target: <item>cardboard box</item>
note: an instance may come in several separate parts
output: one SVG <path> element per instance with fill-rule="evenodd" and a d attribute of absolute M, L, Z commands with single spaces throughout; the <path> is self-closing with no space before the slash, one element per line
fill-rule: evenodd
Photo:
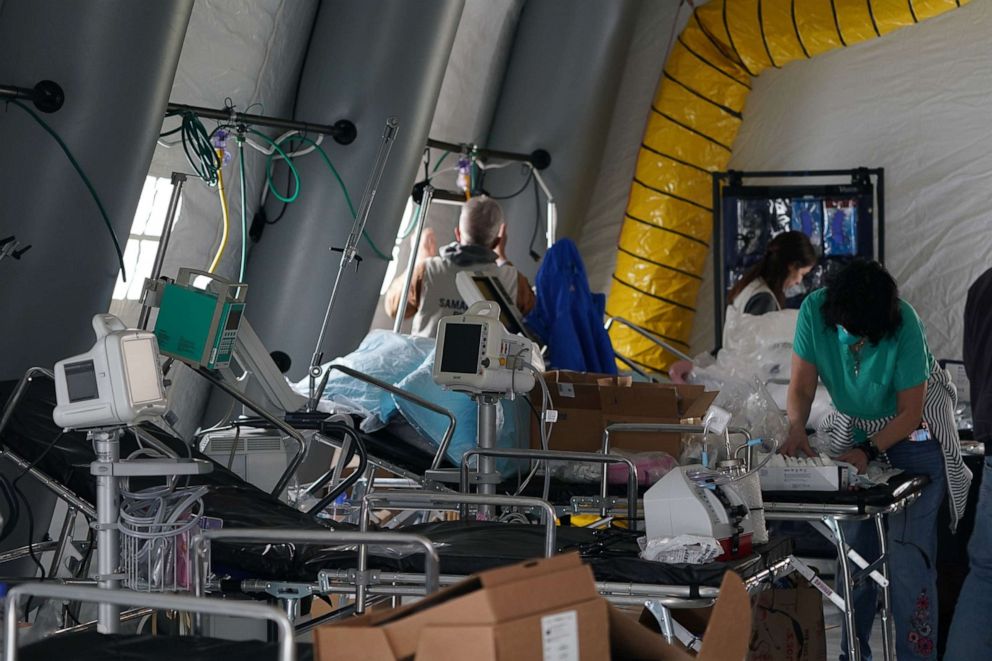
<path fill-rule="evenodd" d="M 575 553 L 484 572 L 413 604 L 389 611 L 369 614 L 315 629 L 314 634 L 316 658 L 320 661 L 360 659 L 372 661 L 426 660 L 517 661 L 605 661 L 609 659 L 643 659 L 647 661 L 684 661 L 692 658 L 637 622 L 612 607 L 597 594 L 592 572 Z M 695 658 L 705 661 L 724 661 L 744 658 L 750 632 L 750 604 L 741 579 L 727 573 L 715 611 L 720 613 L 705 634 L 701 656 Z"/>
<path fill-rule="evenodd" d="M 822 598 L 819 591 L 802 578 L 797 578 L 795 588 L 778 588 L 765 591 L 758 596 L 754 611 L 754 623 L 748 657 L 749 661 L 826 661 L 827 655 Z"/>
<path fill-rule="evenodd" d="M 701 650 L 697 656 L 691 656 L 681 648 L 677 649 L 667 644 L 657 633 L 657 621 L 645 610 L 640 622 L 622 614 L 614 607 L 610 607 L 610 627 L 611 649 L 614 659 L 633 659 L 647 661 L 666 661 L 695 659 L 699 661 L 743 661 L 746 656 L 752 627 L 750 598 L 741 578 L 732 572 L 726 572 L 722 581 L 717 601 L 712 607 L 705 609 L 707 615 Z M 671 611 L 676 618 L 687 611 L 681 608 Z"/>
<path fill-rule="evenodd" d="M 609 658 L 607 603 L 598 596 L 590 568 L 582 564 L 577 554 L 568 554 L 487 571 L 408 606 L 385 612 L 367 615 L 315 630 L 317 659 L 366 659 L 370 661 L 391 661 L 401 659 L 471 659 L 478 661 L 549 659 L 596 661 Z"/>
<path fill-rule="evenodd" d="M 633 382 L 631 378 L 569 371 L 552 371 L 544 374 L 558 416 L 550 440 L 550 449 L 595 452 L 601 450 L 604 430 L 608 424 L 618 423 L 699 423 L 718 393 L 708 392 L 701 386 Z M 681 451 L 681 435 L 643 432 L 611 433 L 611 447 L 639 451 L 662 450 L 677 458 Z M 531 446 L 537 448 L 542 445 L 537 423 L 532 422 Z M 533 397 L 533 401 L 541 402 L 539 390 Z"/>

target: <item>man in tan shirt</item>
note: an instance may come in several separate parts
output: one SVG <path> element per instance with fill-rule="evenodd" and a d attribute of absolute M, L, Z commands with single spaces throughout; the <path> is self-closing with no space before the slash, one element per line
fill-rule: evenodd
<path fill-rule="evenodd" d="M 456 241 L 442 248 L 439 255 L 433 231 L 428 228 L 423 231 L 408 296 L 406 318 L 413 317 L 412 335 L 435 337 L 439 320 L 443 317 L 466 312 L 467 306 L 456 288 L 455 279 L 458 272 L 469 270 L 490 272 L 497 277 L 522 314 L 526 314 L 534 307 L 535 297 L 529 282 L 505 257 L 506 223 L 499 203 L 486 196 L 478 196 L 468 200 L 462 209 L 455 235 Z M 391 284 L 386 294 L 384 305 L 388 316 L 395 318 L 400 304 L 404 278 L 401 274 Z"/>

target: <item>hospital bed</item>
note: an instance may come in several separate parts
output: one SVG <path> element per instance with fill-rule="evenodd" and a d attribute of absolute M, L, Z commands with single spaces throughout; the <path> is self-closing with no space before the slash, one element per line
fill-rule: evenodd
<path fill-rule="evenodd" d="M 636 533 L 613 529 L 599 530 L 548 526 L 555 514 L 548 504 L 536 498 L 508 499 L 429 492 L 375 493 L 366 496 L 365 505 L 433 511 L 459 508 L 465 503 L 515 507 L 518 514 L 531 508 L 544 513 L 544 527 L 488 521 L 461 521 L 428 523 L 404 529 L 407 534 L 419 534 L 433 540 L 439 550 L 442 585 L 479 570 L 549 553 L 578 550 L 591 562 L 603 593 L 612 599 L 632 603 L 648 598 L 689 605 L 713 599 L 726 564 L 698 567 L 661 565 L 637 559 Z M 257 537 L 246 542 L 224 539 L 211 540 L 212 579 L 204 570 L 203 594 L 239 592 L 279 600 L 285 609 L 295 613 L 300 601 L 314 594 L 350 593 L 366 589 L 366 600 L 422 593 L 428 581 L 422 560 L 387 549 L 369 549 L 364 565 L 355 566 L 353 551 L 321 545 L 273 544 Z M 84 513 L 92 512 L 93 486 L 84 466 L 91 460 L 89 446 L 76 434 L 68 433 L 51 443 L 58 432 L 51 421 L 51 391 L 46 379 L 33 379 L 21 391 L 21 397 L 6 409 L 6 424 L 0 431 L 6 457 L 16 454 L 34 476 L 44 480 Z M 349 525 L 328 523 L 287 506 L 278 499 L 244 483 L 217 464 L 212 473 L 190 479 L 209 483 L 212 489 L 204 498 L 207 514 L 224 519 L 224 533 L 253 535 L 253 529 L 268 528 L 268 533 L 287 536 L 326 533 L 330 524 L 340 531 L 353 530 Z M 778 542 L 728 566 L 746 578 L 751 589 L 758 590 L 784 567 L 789 554 L 788 543 Z M 157 444 L 176 452 L 185 451 L 181 442 L 157 428 L 139 427 L 143 442 Z M 136 438 L 129 434 L 121 443 L 138 443 Z M 17 385 L 5 384 L 4 395 Z"/>
<path fill-rule="evenodd" d="M 899 475 L 891 479 L 889 483 L 862 490 L 842 492 L 792 491 L 763 491 L 765 518 L 770 521 L 802 521 L 809 524 L 835 546 L 838 559 L 839 576 L 835 577 L 836 589 L 841 595 L 841 600 L 832 600 L 842 611 L 848 631 L 854 631 L 855 614 L 853 609 L 845 606 L 853 603 L 853 592 L 857 581 L 872 580 L 878 584 L 882 595 L 880 614 L 882 628 L 883 658 L 890 661 L 895 659 L 895 650 L 886 538 L 885 519 L 887 515 L 903 510 L 917 499 L 928 482 L 924 476 Z M 870 564 L 849 546 L 840 524 L 845 521 L 872 521 L 876 531 L 881 556 Z M 851 635 L 846 653 L 851 660 L 861 659 L 856 637 Z"/>

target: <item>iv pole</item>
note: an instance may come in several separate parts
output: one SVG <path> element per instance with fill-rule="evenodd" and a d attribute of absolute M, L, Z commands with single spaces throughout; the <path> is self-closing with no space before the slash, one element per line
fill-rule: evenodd
<path fill-rule="evenodd" d="M 323 356 L 322 347 L 331 315 L 345 268 L 356 260 L 358 245 L 367 222 L 376 193 L 398 129 L 399 121 L 397 117 L 388 117 L 386 122 L 381 141 L 369 180 L 364 191 L 360 208 L 345 245 L 341 250 L 342 255 L 315 347 L 310 366 L 309 396 L 308 411 L 315 410 L 317 399 L 316 384 L 322 373 L 321 363 Z"/>

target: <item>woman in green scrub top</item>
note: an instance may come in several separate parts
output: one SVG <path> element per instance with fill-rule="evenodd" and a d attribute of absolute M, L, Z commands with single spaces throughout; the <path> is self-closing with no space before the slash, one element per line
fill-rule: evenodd
<path fill-rule="evenodd" d="M 925 475 L 929 480 L 920 497 L 904 511 L 889 516 L 887 532 L 897 659 L 937 659 L 936 520 L 946 492 L 950 495 L 952 528 L 963 512 L 971 475 L 962 463 L 953 411 L 956 397 L 946 371 L 938 367 L 928 347 L 925 330 L 915 310 L 898 296 L 897 284 L 879 263 L 857 260 L 839 271 L 826 287 L 809 295 L 801 307 L 794 342 L 792 373 L 787 402 L 790 430 L 782 451 L 789 455 L 813 455 L 805 429 L 819 378 L 831 396 L 836 411 L 825 417 L 816 430 L 827 437 L 832 455 L 864 472 L 869 462 L 880 458 L 909 474 Z M 869 640 L 876 609 L 875 582 L 868 580 L 856 589 L 854 596 L 856 631 L 863 659 L 871 660 Z M 853 547 L 870 562 L 879 556 L 878 542 L 872 521 L 845 523 L 845 535 Z"/>

